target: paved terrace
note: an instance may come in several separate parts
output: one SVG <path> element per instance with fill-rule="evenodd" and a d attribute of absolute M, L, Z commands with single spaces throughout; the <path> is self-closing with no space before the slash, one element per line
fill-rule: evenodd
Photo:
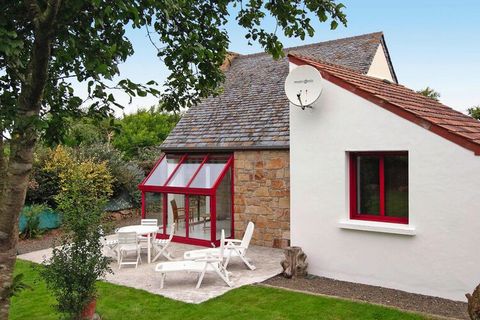
<path fill-rule="evenodd" d="M 283 250 L 256 246 L 250 246 L 247 256 L 258 269 L 250 271 L 239 258 L 232 258 L 228 266 L 234 286 L 229 288 L 215 273 L 207 273 L 199 289 L 194 289 L 198 278 L 196 273 L 189 274 L 185 272 L 171 273 L 167 274 L 164 289 L 160 289 L 160 277 L 154 270 L 156 263 L 166 261 L 165 257 L 147 265 L 146 253 L 142 253 L 142 263 L 136 269 L 132 266 L 123 266 L 119 271 L 117 265 L 114 261 L 111 266 L 114 273 L 107 275 L 105 280 L 112 283 L 140 289 L 169 298 L 189 303 L 200 303 L 223 294 L 230 290 L 246 285 L 261 282 L 280 273 L 282 269 L 280 263 L 283 257 Z M 19 259 L 40 263 L 51 256 L 51 248 L 19 255 Z M 172 243 L 169 248 L 175 259 L 182 260 L 184 251 L 199 249 L 204 249 L 201 247 L 176 243 Z"/>

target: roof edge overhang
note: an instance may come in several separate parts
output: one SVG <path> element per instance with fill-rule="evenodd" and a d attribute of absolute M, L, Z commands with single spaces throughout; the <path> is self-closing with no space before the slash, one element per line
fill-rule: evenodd
<path fill-rule="evenodd" d="M 218 146 L 196 147 L 164 147 L 160 146 L 161 152 L 176 152 L 174 153 L 181 152 L 229 152 L 242 151 L 277 150 L 288 150 L 290 149 L 289 145 L 281 146 L 267 146 L 253 145 L 251 146 L 240 146 L 236 147 Z"/>
<path fill-rule="evenodd" d="M 382 32 L 381 41 L 380 45 L 381 44 L 388 63 L 388 66 L 391 74 L 396 84 L 397 83 L 398 85 L 398 79 L 392 63 L 391 58 L 383 33 Z"/>
<path fill-rule="evenodd" d="M 436 134 L 448 140 L 473 152 L 476 156 L 480 156 L 480 145 L 475 143 L 436 124 L 428 121 L 403 108 L 381 98 L 372 93 L 360 88 L 345 80 L 332 74 L 318 66 L 315 64 L 320 64 L 323 62 L 320 62 L 290 54 L 288 54 L 289 61 L 297 65 L 310 65 L 318 69 L 324 79 L 333 83 L 391 112 L 422 127 L 423 128 Z M 346 68 L 344 69 L 351 70 Z"/>

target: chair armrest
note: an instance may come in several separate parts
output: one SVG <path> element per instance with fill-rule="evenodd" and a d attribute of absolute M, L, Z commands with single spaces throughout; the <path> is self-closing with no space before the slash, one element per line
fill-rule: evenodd
<path fill-rule="evenodd" d="M 225 239 L 225 242 L 233 242 L 240 243 L 243 241 L 239 239 Z"/>
<path fill-rule="evenodd" d="M 227 246 L 237 246 L 241 244 L 242 240 L 232 239 L 226 239 L 224 243 Z"/>
<path fill-rule="evenodd" d="M 238 245 L 228 244 L 223 247 L 226 249 L 240 250 L 247 249 L 246 247 Z"/>

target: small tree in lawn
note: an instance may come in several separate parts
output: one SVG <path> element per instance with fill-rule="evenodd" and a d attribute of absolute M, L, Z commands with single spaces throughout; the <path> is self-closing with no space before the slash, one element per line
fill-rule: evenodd
<path fill-rule="evenodd" d="M 106 163 L 96 163 L 90 160 L 79 163 L 75 163 L 60 174 L 61 184 L 61 191 L 56 198 L 59 210 L 63 213 L 63 224 L 67 234 L 61 239 L 60 246 L 54 249 L 52 258 L 45 262 L 45 269 L 41 272 L 48 286 L 53 292 L 57 300 L 56 308 L 68 319 L 81 319 L 83 309 L 96 298 L 96 280 L 110 271 L 108 258 L 103 256 L 100 239 L 102 234 L 100 226 L 103 209 L 109 196 L 112 192 L 112 177 L 108 170 Z"/>

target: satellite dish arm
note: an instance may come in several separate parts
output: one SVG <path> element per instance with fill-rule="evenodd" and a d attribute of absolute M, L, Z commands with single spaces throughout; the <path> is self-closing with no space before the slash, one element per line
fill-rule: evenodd
<path fill-rule="evenodd" d="M 301 98 L 301 93 L 297 93 L 297 98 L 300 104 L 300 106 L 302 109 L 303 111 L 305 108 L 303 105 L 300 96 Z"/>
<path fill-rule="evenodd" d="M 299 106 L 300 106 L 302 110 L 305 110 L 305 108 L 314 108 L 310 105 L 304 106 L 302 102 L 300 96 L 301 98 L 301 93 L 297 93 L 297 98 L 300 104 Z"/>

